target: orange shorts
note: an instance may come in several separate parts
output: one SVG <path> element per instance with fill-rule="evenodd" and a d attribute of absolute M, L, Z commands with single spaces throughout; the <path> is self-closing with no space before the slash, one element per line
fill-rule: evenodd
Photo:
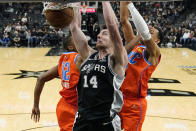
<path fill-rule="evenodd" d="M 75 118 L 75 114 L 77 110 L 76 106 L 70 104 L 65 101 L 64 98 L 61 98 L 58 103 L 57 105 L 56 112 L 58 122 L 60 129 L 60 131 L 72 131 L 73 126 Z"/>
<path fill-rule="evenodd" d="M 146 99 L 142 98 L 138 99 L 124 99 L 124 104 L 120 113 L 121 120 L 122 124 L 122 129 L 124 129 L 124 131 L 141 131 L 143 122 L 144 122 L 145 116 L 146 115 L 147 103 Z"/>

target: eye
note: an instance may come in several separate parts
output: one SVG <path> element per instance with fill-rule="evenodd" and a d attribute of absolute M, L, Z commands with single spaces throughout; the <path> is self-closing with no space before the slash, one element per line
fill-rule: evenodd
<path fill-rule="evenodd" d="M 109 35 L 109 33 L 105 31 L 104 33 L 103 31 L 103 35 Z"/>

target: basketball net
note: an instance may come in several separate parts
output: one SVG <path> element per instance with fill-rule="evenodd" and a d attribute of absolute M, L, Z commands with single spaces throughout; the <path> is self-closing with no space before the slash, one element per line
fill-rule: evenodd
<path fill-rule="evenodd" d="M 46 10 L 61 10 L 67 8 L 71 8 L 69 7 L 74 8 L 79 8 L 79 7 L 78 3 L 68 3 L 64 4 L 60 3 L 48 2 L 43 2 L 43 6 L 44 6 L 42 14 L 43 13 L 44 14 Z"/>

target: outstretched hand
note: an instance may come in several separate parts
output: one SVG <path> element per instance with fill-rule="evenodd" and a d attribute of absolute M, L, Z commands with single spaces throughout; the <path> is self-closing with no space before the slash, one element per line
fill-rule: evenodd
<path fill-rule="evenodd" d="M 40 118 L 40 111 L 39 107 L 35 107 L 35 105 L 32 110 L 31 119 L 35 121 L 35 122 L 39 122 Z"/>

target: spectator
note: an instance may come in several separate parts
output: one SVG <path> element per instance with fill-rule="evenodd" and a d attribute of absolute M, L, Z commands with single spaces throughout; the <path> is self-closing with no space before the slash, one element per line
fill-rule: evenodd
<path fill-rule="evenodd" d="M 23 23 L 21 25 L 21 31 L 25 32 L 27 30 L 27 26 Z"/>
<path fill-rule="evenodd" d="M 187 47 L 190 42 L 190 31 L 187 29 L 185 29 L 185 31 L 183 35 L 180 39 L 180 44 L 184 46 L 185 47 Z"/>
<path fill-rule="evenodd" d="M 58 46 L 59 44 L 59 37 L 55 29 L 54 29 L 50 32 L 49 37 L 50 35 L 49 42 L 52 47 L 53 46 Z"/>
<path fill-rule="evenodd" d="M 11 24 L 8 24 L 5 29 L 6 32 L 11 32 L 12 28 Z"/>
<path fill-rule="evenodd" d="M 36 47 L 38 45 L 39 39 L 37 35 L 37 33 L 35 29 L 36 28 L 33 28 L 31 34 L 30 47 Z"/>
<path fill-rule="evenodd" d="M 98 24 L 96 22 L 93 26 L 93 33 L 92 37 L 94 41 L 97 41 L 97 35 L 99 34 L 100 30 L 100 28 Z"/>
<path fill-rule="evenodd" d="M 15 27 L 15 30 L 20 32 L 21 30 L 21 26 L 19 22 L 18 22 Z"/>
<path fill-rule="evenodd" d="M 27 46 L 26 34 L 25 31 L 21 31 L 19 34 L 20 40 L 20 46 Z"/>
<path fill-rule="evenodd" d="M 176 47 L 176 36 L 173 28 L 172 27 L 168 35 L 169 43 L 173 44 L 172 45 L 172 47 Z"/>
<path fill-rule="evenodd" d="M 27 46 L 28 47 L 30 47 L 31 39 L 31 33 L 29 29 L 24 33 L 26 34 Z"/>
<path fill-rule="evenodd" d="M 25 14 L 24 17 L 22 17 L 21 22 L 24 23 L 26 25 L 26 23 L 28 22 L 27 16 Z M 26 13 L 25 13 L 26 14 Z"/>
<path fill-rule="evenodd" d="M 37 42 L 38 46 L 40 45 L 40 41 L 43 39 L 44 33 L 42 29 L 39 29 L 37 33 L 38 44 Z"/>
<path fill-rule="evenodd" d="M 192 48 L 196 50 L 196 29 L 195 27 L 194 31 L 191 32 L 191 42 Z"/>
<path fill-rule="evenodd" d="M 0 39 L 0 44 L 1 42 L 2 46 L 8 47 L 9 46 L 11 41 L 7 33 L 5 32 L 2 39 Z"/>
<path fill-rule="evenodd" d="M 17 32 L 13 40 L 14 42 L 15 47 L 20 47 L 21 46 L 20 41 L 20 37 L 18 33 Z"/>
<path fill-rule="evenodd" d="M 61 28 L 60 30 L 59 28 L 58 33 L 58 35 L 62 38 L 64 33 Z"/>

